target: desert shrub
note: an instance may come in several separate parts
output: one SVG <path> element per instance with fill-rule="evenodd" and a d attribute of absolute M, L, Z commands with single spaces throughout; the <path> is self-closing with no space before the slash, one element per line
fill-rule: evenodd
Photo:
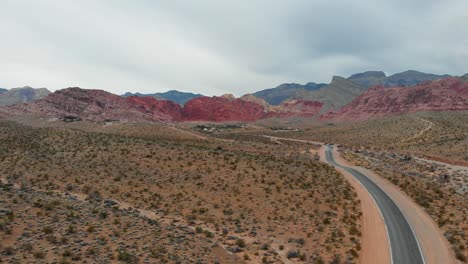
<path fill-rule="evenodd" d="M 242 239 L 237 239 L 236 241 L 236 245 L 241 248 L 247 247 L 246 246 L 246 244 L 244 240 Z"/>

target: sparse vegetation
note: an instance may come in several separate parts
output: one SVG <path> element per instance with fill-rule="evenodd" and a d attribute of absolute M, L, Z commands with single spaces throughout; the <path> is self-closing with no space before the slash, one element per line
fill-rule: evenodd
<path fill-rule="evenodd" d="M 111 258 L 122 261 L 153 259 L 163 263 L 201 259 L 210 262 L 279 262 L 284 255 L 277 252 L 295 250 L 301 253 L 293 261 L 302 261 L 321 252 L 323 260 L 331 261 L 335 255 L 345 256 L 353 247 L 352 241 L 359 241 L 360 232 L 351 233 L 346 230 L 360 230 L 360 218 L 359 203 L 353 189 L 334 169 L 315 160 L 308 152 L 312 146 L 293 144 L 280 146 L 257 135 L 239 135 L 235 142 L 218 138 L 194 139 L 191 132 L 155 125 L 120 125 L 110 129 L 98 124 L 66 124 L 62 127 L 32 127 L 0 120 L 0 177 L 16 186 L 11 191 L 17 202 L 9 204 L 14 209 L 29 203 L 34 206 L 27 211 L 15 212 L 14 222 L 24 220 L 26 214 L 37 216 L 28 220 L 51 237 L 42 240 L 32 236 L 32 249 L 18 253 L 17 249 L 25 247 L 18 237 L 0 233 L 0 240 L 9 239 L 16 255 L 26 258 L 35 258 L 32 254 L 51 242 L 59 249 L 73 243 L 83 236 L 79 252 L 50 251 L 42 257 L 47 260 L 57 257 L 73 263 L 73 258 L 92 262 Z M 262 250 L 253 242 L 258 240 L 267 246 Z M 20 228 L 5 223 L 3 229 Z M 149 245 L 161 245 L 165 247 L 150 249 Z M 332 240 L 335 230 L 343 230 Z M 287 242 L 291 236 L 296 239 L 294 243 Z M 127 247 L 120 247 L 118 243 L 125 243 Z M 231 255 L 225 248 L 236 253 Z"/>

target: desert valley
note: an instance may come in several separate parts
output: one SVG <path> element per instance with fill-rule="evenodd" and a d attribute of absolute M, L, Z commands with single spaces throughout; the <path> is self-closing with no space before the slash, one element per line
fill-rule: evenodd
<path fill-rule="evenodd" d="M 265 0 L 233 1 L 203 0 L 192 1 L 52 0 L 0 1 L 0 221 L 0 264 L 126 264 L 468 264 L 468 65 L 468 0 L 424 1 L 382 0 L 285 1 Z"/>
<path fill-rule="evenodd" d="M 338 146 L 335 158 L 347 166 L 372 171 L 376 181 L 398 205 L 410 224 L 426 221 L 430 230 L 414 231 L 426 263 L 465 262 L 467 257 L 468 133 L 468 81 L 466 77 L 438 76 L 411 71 L 402 73 L 394 84 L 379 72 L 367 72 L 346 78 L 334 77 L 330 84 L 317 86 L 289 84 L 236 98 L 231 95 L 212 97 L 174 91 L 167 93 L 176 98 L 165 98 L 160 95 L 126 94 L 121 96 L 98 90 L 67 88 L 52 93 L 27 87 L 3 91 L 0 96 L 5 105 L 0 108 L 0 174 L 1 178 L 0 221 L 1 261 L 10 263 L 264 263 L 386 263 L 394 253 L 385 248 L 394 241 L 377 240 L 391 220 L 377 216 L 378 210 L 367 191 L 356 185 L 347 173 L 326 159 L 327 144 Z M 372 251 L 373 243 L 384 244 L 379 250 Z M 22 92 L 32 96 L 16 95 Z"/>

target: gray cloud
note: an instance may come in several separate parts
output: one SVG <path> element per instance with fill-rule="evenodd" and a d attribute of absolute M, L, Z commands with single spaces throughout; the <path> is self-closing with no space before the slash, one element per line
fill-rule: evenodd
<path fill-rule="evenodd" d="M 468 2 L 464 0 L 437 1 L 370 0 L 317 1 L 305 0 L 283 1 L 276 0 L 234 1 L 201 0 L 197 1 L 168 1 L 80 0 L 4 0 L 0 5 L 0 55 L 1 87 L 25 85 L 48 87 L 54 90 L 69 86 L 104 89 L 116 93 L 128 91 L 155 92 L 173 89 L 198 92 L 211 95 L 229 92 L 237 95 L 275 86 L 284 82 L 328 82 L 332 75 L 347 75 L 366 70 L 383 70 L 390 73 L 411 69 L 437 73 L 462 74 L 468 72 L 468 36 L 464 27 L 468 24 Z"/>

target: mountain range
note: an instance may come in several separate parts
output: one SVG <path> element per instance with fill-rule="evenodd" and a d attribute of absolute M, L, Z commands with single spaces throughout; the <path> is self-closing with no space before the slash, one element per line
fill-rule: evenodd
<path fill-rule="evenodd" d="M 356 120 L 421 111 L 443 111 L 468 110 L 467 92 L 468 74 L 461 77 L 450 77 L 446 75 L 427 74 L 414 71 L 408 71 L 387 77 L 383 72 L 374 71 L 350 75 L 349 79 L 334 75 L 330 84 L 307 83 L 306 85 L 294 84 L 286 84 L 252 94 L 247 94 L 239 98 L 229 95 L 208 97 L 197 94 L 174 91 L 147 95 L 127 93 L 120 96 L 100 90 L 90 90 L 78 88 L 69 88 L 50 93 L 46 90 L 27 87 L 19 89 L 0 90 L 0 98 L 9 98 L 11 94 L 22 94 L 18 104 L 0 107 L 0 115 L 35 115 L 57 117 L 74 116 L 93 121 L 118 120 L 124 122 L 147 122 L 211 121 L 215 122 L 236 121 L 254 121 L 266 118 L 285 118 L 295 116 L 312 117 L 323 120 Z M 400 84 L 393 87 L 386 87 L 394 83 Z M 163 98 L 173 98 L 168 100 Z"/>
<path fill-rule="evenodd" d="M 435 80 L 450 77 L 452 76 L 446 74 L 440 75 L 425 73 L 413 70 L 409 70 L 403 72 L 394 74 L 388 77 L 381 71 L 369 71 L 361 73 L 351 75 L 348 79 L 362 86 L 369 88 L 377 85 L 386 87 L 403 86 L 412 86 L 427 81 Z"/>
<path fill-rule="evenodd" d="M 468 110 L 468 80 L 465 76 L 460 78 L 454 77 L 450 77 L 442 79 L 424 82 L 414 86 L 408 87 L 399 86 L 387 88 L 381 86 L 377 86 L 369 89 L 351 102 L 336 112 L 330 112 L 320 117 L 323 119 L 348 120 L 362 120 L 372 118 L 396 115 L 408 113 L 436 111 L 453 111 Z"/>
<path fill-rule="evenodd" d="M 245 96 L 241 98 L 235 98 L 231 95 L 207 97 L 206 96 L 194 98 L 189 101 L 183 106 L 168 100 L 159 100 L 153 97 L 140 97 L 136 96 L 122 97 L 105 91 L 84 89 L 73 87 L 56 91 L 45 98 L 26 103 L 0 107 L 0 115 L 6 116 L 13 115 L 33 115 L 55 117 L 78 117 L 82 119 L 101 122 L 102 121 L 143 122 L 147 121 L 152 122 L 207 121 L 219 122 L 230 121 L 254 121 L 265 118 L 274 117 L 305 116 L 313 116 L 318 114 L 322 104 L 318 102 L 291 100 L 284 102 L 278 106 L 271 106 L 262 99 Z"/>

